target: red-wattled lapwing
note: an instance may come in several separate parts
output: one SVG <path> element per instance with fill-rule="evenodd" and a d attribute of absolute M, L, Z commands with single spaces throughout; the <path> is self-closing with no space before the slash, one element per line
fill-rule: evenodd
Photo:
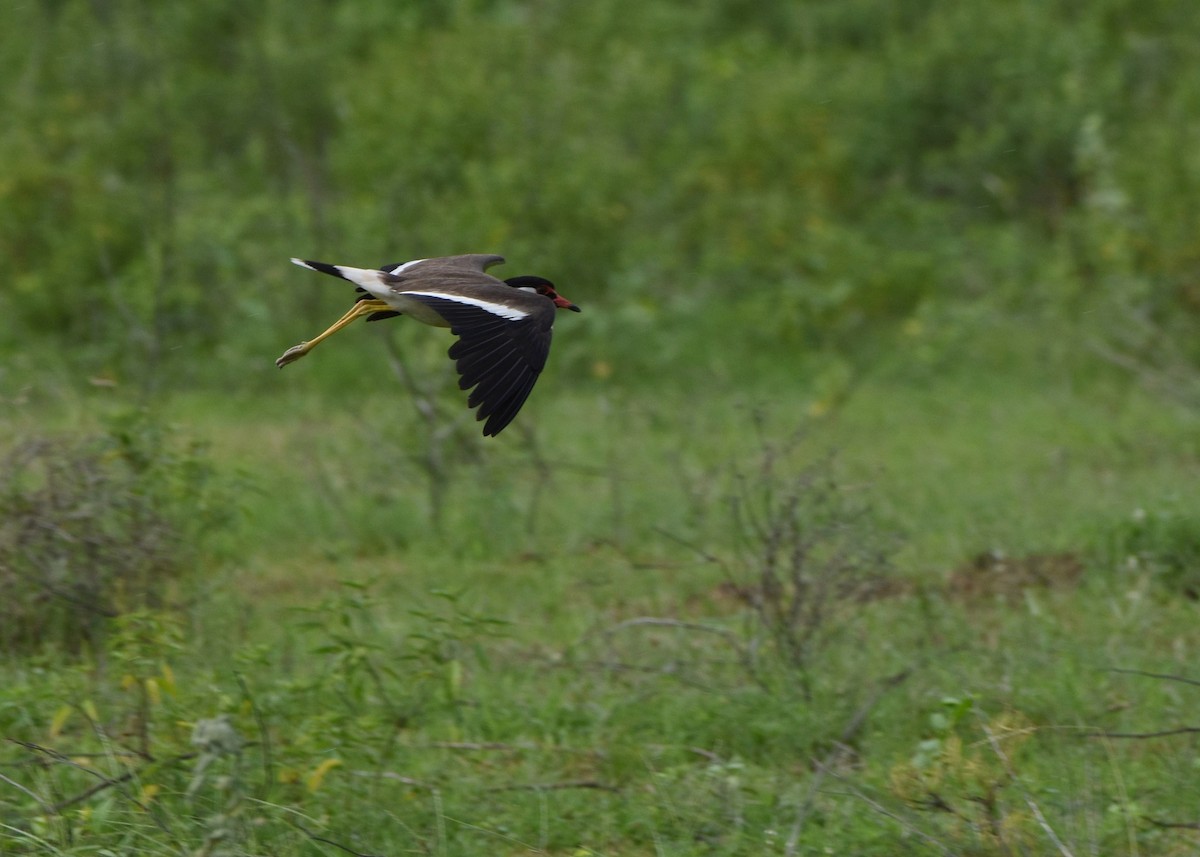
<path fill-rule="evenodd" d="M 494 437 L 511 422 L 529 395 L 547 359 L 556 309 L 581 310 L 558 294 L 550 281 L 536 276 L 522 276 L 501 280 L 486 273 L 487 268 L 505 262 L 501 255 L 471 254 L 417 260 L 370 270 L 292 258 L 294 264 L 344 279 L 356 285 L 360 295 L 354 307 L 319 336 L 288 349 L 276 362 L 280 368 L 304 356 L 319 343 L 363 315 L 370 321 L 406 314 L 425 324 L 449 328 L 459 339 L 450 348 L 447 355 L 456 362 L 460 389 L 476 388 L 468 396 L 468 407 L 479 407 L 475 418 L 486 421 L 482 434 Z"/>

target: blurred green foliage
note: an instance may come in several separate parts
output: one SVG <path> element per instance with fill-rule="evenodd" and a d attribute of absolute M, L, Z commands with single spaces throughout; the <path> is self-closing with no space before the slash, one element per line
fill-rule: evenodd
<path fill-rule="evenodd" d="M 6 450 L 0 464 L 0 645 L 6 654 L 58 647 L 71 652 L 102 650 L 111 619 L 142 609 L 164 607 L 180 600 L 173 584 L 199 564 L 201 557 L 210 562 L 220 556 L 220 541 L 213 537 L 233 523 L 236 515 L 230 492 L 220 485 L 203 445 L 181 443 L 143 413 L 127 413 L 113 419 L 105 434 L 81 438 L 69 435 L 30 437 Z"/>
<path fill-rule="evenodd" d="M 265 1 L 25 0 L 0 7 L 0 419 L 13 442 L 0 525 L 32 524 L 5 556 L 8 651 L 0 696 L 0 843 L 16 853 L 475 853 L 892 854 L 924 844 L 971 854 L 1032 853 L 1049 840 L 1024 810 L 1033 799 L 1077 853 L 1144 853 L 1179 846 L 1194 818 L 1194 754 L 1073 739 L 1084 730 L 1143 731 L 1188 720 L 1179 688 L 1112 676 L 1113 666 L 1191 674 L 1199 548 L 1195 415 L 1156 394 L 1200 404 L 1200 245 L 1195 188 L 1200 178 L 1200 16 L 1179 0 L 714 0 L 554 4 L 545 0 Z M 475 436 L 438 338 L 387 323 L 359 336 L 396 334 L 393 350 L 342 347 L 281 376 L 271 359 L 332 320 L 350 298 L 335 282 L 288 266 L 293 255 L 364 265 L 466 251 L 505 253 L 506 272 L 549 275 L 586 313 L 565 319 L 536 409 L 494 444 Z M 742 564 L 759 597 L 846 579 L 841 561 L 902 531 L 895 586 L 834 593 L 816 624 L 779 613 L 778 630 L 830 628 L 808 682 L 754 639 L 754 591 L 723 572 L 738 561 L 738 522 L 726 520 L 743 471 L 762 512 Z M 1022 603 L 956 602 L 938 581 L 991 549 L 1015 558 L 1066 554 L 1088 577 L 1024 591 Z M 837 443 L 829 486 L 745 463 L 764 398 L 769 443 L 802 424 L 806 459 Z M 112 628 L 93 663 L 55 656 L 53 642 L 90 643 L 85 620 L 26 596 L 40 578 L 60 590 L 65 568 Z M 872 531 L 805 545 L 837 476 L 836 512 L 869 507 Z M 435 367 L 426 387 L 382 394 L 390 359 Z M 411 406 L 434 389 L 455 407 L 424 423 Z M 1158 387 L 1150 395 L 1103 371 L 1097 353 Z M 174 423 L 211 438 L 213 451 L 175 443 Z M 1004 758 L 989 739 L 1019 736 L 1031 749 Z M 102 412 L 134 403 L 139 416 L 103 426 Z M 227 499 L 221 468 L 248 473 Z"/>
<path fill-rule="evenodd" d="M 861 0 L 552 3 L 467 0 L 402 4 L 299 2 L 154 4 L 61 0 L 0 7 L 0 28 L 13 35 L 0 49 L 0 282 L 1 346 L 54 346 L 79 368 L 117 372 L 154 388 L 168 379 L 223 381 L 240 361 L 266 359 L 330 314 L 329 284 L 298 275 L 285 264 L 295 254 L 368 264 L 463 251 L 503 252 L 515 271 L 546 273 L 582 305 L 605 306 L 577 337 L 602 358 L 623 361 L 630 377 L 716 338 L 724 361 L 736 363 L 746 338 L 778 355 L 809 349 L 862 356 L 865 343 L 919 317 L 947 324 L 959 303 L 981 303 L 994 313 L 1035 313 L 1117 327 L 1132 313 L 1179 331 L 1195 331 L 1200 247 L 1194 189 L 1200 178 L 1198 55 L 1200 18 L 1179 2 L 869 2 Z M 672 327 L 658 353 L 629 347 Z"/>

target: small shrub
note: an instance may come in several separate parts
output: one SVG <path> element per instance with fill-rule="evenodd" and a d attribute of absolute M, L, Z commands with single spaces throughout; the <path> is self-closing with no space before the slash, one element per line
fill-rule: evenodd
<path fill-rule="evenodd" d="M 1055 836 L 1049 825 L 1038 825 L 1035 811 L 1040 812 L 1027 793 L 1023 793 L 1016 774 L 1025 760 L 1023 752 L 1035 730 L 1027 718 L 1018 712 L 1007 712 L 988 721 L 975 708 L 973 697 L 946 697 L 929 716 L 926 737 L 919 742 L 910 760 L 896 765 L 890 772 L 890 791 L 914 809 L 930 814 L 922 826 L 929 830 L 928 838 L 955 847 L 943 849 L 948 853 L 999 854 L 1029 853 L 1039 841 L 1039 829 L 1044 836 Z"/>
<path fill-rule="evenodd" d="M 72 652 L 97 643 L 108 620 L 133 610 L 162 607 L 167 600 L 170 584 L 190 568 L 198 554 L 200 536 L 226 519 L 223 505 L 214 502 L 211 469 L 197 445 L 178 449 L 161 429 L 140 415 L 117 420 L 106 433 L 94 437 L 44 436 L 18 441 L 0 462 L 0 645 L 10 652 L 54 643 Z"/>
<path fill-rule="evenodd" d="M 868 507 L 838 483 L 830 458 L 802 465 L 792 464 L 795 439 L 780 443 L 763 438 L 755 468 L 735 473 L 734 490 L 730 499 L 736 542 L 735 558 L 725 566 L 727 575 L 756 613 L 761 635 L 770 641 L 787 662 L 805 674 L 834 623 L 845 617 L 847 606 L 863 599 L 889 571 L 893 539 L 879 528 Z"/>

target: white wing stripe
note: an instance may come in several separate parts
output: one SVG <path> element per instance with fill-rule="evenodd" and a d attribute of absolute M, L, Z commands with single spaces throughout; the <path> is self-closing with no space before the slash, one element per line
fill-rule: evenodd
<path fill-rule="evenodd" d="M 527 317 L 529 313 L 523 310 L 503 304 L 483 300 L 462 295 L 429 291 L 404 290 L 401 294 L 422 296 L 440 299 L 477 307 L 496 316 L 512 321 L 519 321 Z"/>
<path fill-rule="evenodd" d="M 409 268 L 421 262 L 427 261 L 425 259 L 418 259 L 416 260 L 408 261 L 393 268 L 387 272 L 393 275 L 397 275 Z"/>

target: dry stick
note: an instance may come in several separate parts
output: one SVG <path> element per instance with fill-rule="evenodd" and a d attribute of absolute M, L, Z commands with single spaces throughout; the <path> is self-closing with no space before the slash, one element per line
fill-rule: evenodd
<path fill-rule="evenodd" d="M 1014 767 L 993 733 L 981 718 L 980 725 L 994 753 L 1000 760 L 1008 776 L 1021 792 L 1023 799 L 1039 825 L 1059 851 L 1064 857 L 1074 857 L 1073 853 L 1069 850 L 1046 820 L 1038 805 L 1017 775 Z"/>
<path fill-rule="evenodd" d="M 725 663 L 736 663 L 748 672 L 752 680 L 762 688 L 762 680 L 755 669 L 753 649 L 745 648 L 731 631 L 698 622 L 689 622 L 653 616 L 641 616 L 623 621 L 601 630 L 599 634 L 609 640 L 620 630 L 647 625 L 660 628 L 676 628 L 684 630 L 701 631 L 717 635 L 730 644 L 737 656 L 737 661 L 725 661 Z M 608 670 L 622 670 L 630 672 L 650 672 L 673 676 L 678 681 L 696 688 L 708 689 L 706 685 L 688 678 L 677 670 L 679 662 L 685 665 L 691 661 L 678 661 L 670 667 L 651 667 L 626 664 L 615 661 L 583 661 L 582 665 L 600 666 Z M 717 663 L 711 659 L 708 663 Z"/>
<path fill-rule="evenodd" d="M 531 744 L 519 745 L 496 742 L 432 742 L 424 746 L 433 749 L 442 749 L 472 751 L 530 751 L 544 749 Z"/>
<path fill-rule="evenodd" d="M 862 801 L 882 815 L 894 821 L 911 834 L 934 846 L 944 854 L 957 857 L 956 853 L 941 842 L 918 828 L 909 821 L 891 811 L 859 790 L 851 787 L 848 794 Z M 835 774 L 830 774 L 836 779 L 845 783 L 843 779 Z"/>
<path fill-rule="evenodd" d="M 595 667 L 616 672 L 625 672 L 667 676 L 683 685 L 693 688 L 710 692 L 714 690 L 713 686 L 704 683 L 690 678 L 682 671 L 682 667 L 688 666 L 690 662 L 673 662 L 661 667 L 654 667 L 629 664 L 618 661 L 592 660 L 580 660 L 575 663 L 580 667 Z"/>
<path fill-rule="evenodd" d="M 543 453 L 538 434 L 531 425 L 519 424 L 517 428 L 536 475 L 526 516 L 526 532 L 531 536 L 536 535 L 536 525 L 541 516 L 541 503 L 544 491 L 553 479 L 554 473 L 550 462 Z"/>
<path fill-rule="evenodd" d="M 740 662 L 748 666 L 747 654 L 736 635 L 726 629 L 701 623 L 660 617 L 635 617 L 620 622 L 602 631 L 604 637 L 609 638 L 617 632 L 627 628 L 643 626 L 662 627 L 667 627 L 693 631 L 701 631 L 717 635 L 726 641 L 738 655 Z"/>
<path fill-rule="evenodd" d="M 699 756 L 707 760 L 713 764 L 723 764 L 723 760 L 720 755 L 710 750 L 693 746 L 684 746 L 661 744 L 648 744 L 645 749 L 655 752 L 663 752 L 671 750 L 683 750 Z"/>
<path fill-rule="evenodd" d="M 849 742 L 861 731 L 868 715 L 885 693 L 904 682 L 913 673 L 910 667 L 877 683 L 873 692 L 868 698 L 856 711 L 840 734 L 833 750 L 821 762 L 815 762 L 817 770 L 806 794 L 797 809 L 797 816 L 794 822 L 785 847 L 785 856 L 790 857 L 795 854 L 801 832 L 814 803 L 816 794 L 826 774 L 847 750 Z"/>
<path fill-rule="evenodd" d="M 374 855 L 363 852 L 356 851 L 340 843 L 318 835 L 310 831 L 302 825 L 294 821 L 291 823 L 299 830 L 315 842 L 330 845 L 356 857 L 383 857 L 383 855 Z"/>
<path fill-rule="evenodd" d="M 495 792 L 521 790 L 536 791 L 542 791 L 572 789 L 593 789 L 619 793 L 619 788 L 594 780 L 577 780 L 546 783 L 518 784 L 503 786 L 489 787 L 483 791 L 488 792 Z"/>
<path fill-rule="evenodd" d="M 49 811 L 54 814 L 58 814 L 108 788 L 128 782 L 141 772 L 130 769 L 119 776 L 111 778 L 92 768 L 82 765 L 58 751 L 33 743 L 7 737 L 9 742 L 48 757 L 54 761 L 74 768 L 99 778 L 99 782 L 72 797 L 64 799 L 48 806 Z M 160 763 L 153 759 L 148 760 L 153 764 L 168 765 L 197 758 L 198 753 L 192 752 L 173 757 Z M 144 805 L 135 799 L 128 798 L 140 808 L 145 809 Z"/>
<path fill-rule="evenodd" d="M 352 776 L 392 780 L 412 787 L 432 790 L 435 788 L 431 784 L 390 771 L 359 771 L 355 770 L 349 772 Z"/>
<path fill-rule="evenodd" d="M 1173 736 L 1184 734 L 1200 733 L 1200 727 L 1185 726 L 1172 729 L 1141 733 L 1126 733 L 1100 732 L 1088 733 L 1083 737 L 1094 738 L 1141 739 L 1148 739 Z"/>
<path fill-rule="evenodd" d="M 482 790 L 486 792 L 514 791 L 516 790 L 543 791 L 574 789 L 593 789 L 620 793 L 617 787 L 595 780 L 571 780 L 546 783 L 517 784 L 490 787 Z M 366 771 L 350 771 L 351 775 L 362 777 L 377 777 L 399 782 L 408 786 L 436 791 L 436 787 L 429 783 L 407 777 L 391 771 L 376 772 Z"/>
<path fill-rule="evenodd" d="M 1200 830 L 1200 822 L 1173 822 L 1160 820 L 1155 818 L 1143 815 L 1142 818 L 1149 823 L 1157 827 L 1167 829 L 1177 829 Z"/>
<path fill-rule="evenodd" d="M 657 525 L 652 527 L 653 531 L 662 536 L 671 540 L 695 553 L 702 561 L 716 565 L 720 567 L 724 570 L 724 564 L 722 560 L 693 541 L 686 539 L 663 528 Z"/>
<path fill-rule="evenodd" d="M 44 815 L 51 815 L 57 813 L 53 805 L 49 804 L 37 794 L 20 783 L 13 780 L 0 773 L 0 780 L 24 793 L 34 800 L 41 808 Z"/>
<path fill-rule="evenodd" d="M 1191 685 L 1200 686 L 1200 680 L 1172 674 L 1160 673 L 1128 668 L 1110 668 L 1108 671 L 1118 673 L 1136 675 L 1144 677 L 1168 680 L 1187 684 Z"/>
<path fill-rule="evenodd" d="M 436 397 L 420 385 L 405 363 L 399 348 L 392 337 L 384 337 L 384 343 L 389 355 L 389 363 L 395 375 L 406 389 L 415 408 L 427 427 L 427 441 L 420 463 L 427 477 L 432 516 L 435 530 L 440 530 L 443 522 L 443 511 L 447 478 L 447 465 L 444 446 L 458 428 L 459 420 L 444 413 L 444 409 L 439 407 Z"/>
<path fill-rule="evenodd" d="M 658 617 L 637 617 L 622 621 L 600 632 L 606 639 L 610 639 L 616 632 L 632 627 L 646 626 L 657 627 L 668 627 L 693 631 L 701 631 L 717 635 L 727 642 L 736 654 L 739 665 L 746 669 L 752 679 L 761 686 L 761 681 L 754 667 L 752 653 L 741 644 L 736 635 L 725 629 L 701 623 Z M 611 667 L 637 670 L 637 667 L 620 664 L 616 664 Z M 686 678 L 679 676 L 679 680 L 690 683 Z M 663 670 L 650 670 L 656 672 L 674 672 Z M 693 683 L 698 687 L 704 687 L 698 683 Z"/>
<path fill-rule="evenodd" d="M 260 737 L 263 750 L 262 756 L 263 776 L 262 795 L 265 797 L 275 779 L 273 757 L 269 731 L 261 710 L 251 693 L 244 676 L 240 673 L 235 673 L 235 677 L 242 691 L 244 697 L 250 704 L 251 708 Z"/>
<path fill-rule="evenodd" d="M 721 636 L 736 648 L 741 648 L 737 636 L 725 629 L 701 623 L 660 617 L 637 617 L 624 620 L 606 629 L 602 633 L 606 636 L 610 636 L 618 631 L 631 627 L 646 626 L 672 627 L 687 630 L 705 631 Z"/>
<path fill-rule="evenodd" d="M 1177 401 L 1188 399 L 1179 392 L 1181 388 L 1194 387 L 1194 382 L 1190 371 L 1182 373 L 1178 367 L 1170 366 L 1153 366 L 1135 357 L 1097 342 L 1091 342 L 1089 348 L 1097 355 L 1115 365 L 1131 373 L 1148 389 L 1167 392 Z"/>
<path fill-rule="evenodd" d="M 498 742 L 430 742 L 425 744 L 413 744 L 405 745 L 411 748 L 426 749 L 440 749 L 470 751 L 533 752 L 577 754 L 603 758 L 607 757 L 606 751 L 598 748 L 543 745 L 532 743 L 514 744 Z"/>

